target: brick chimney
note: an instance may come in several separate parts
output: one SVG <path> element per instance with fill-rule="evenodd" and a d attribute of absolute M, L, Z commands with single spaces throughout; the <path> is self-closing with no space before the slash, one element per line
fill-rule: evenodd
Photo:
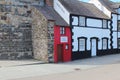
<path fill-rule="evenodd" d="M 51 6 L 53 6 L 53 0 L 45 0 L 46 5 Z"/>

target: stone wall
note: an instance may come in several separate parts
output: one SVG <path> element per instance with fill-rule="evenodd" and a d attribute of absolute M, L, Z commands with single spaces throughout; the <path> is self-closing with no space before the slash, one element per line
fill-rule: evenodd
<path fill-rule="evenodd" d="M 42 14 L 37 10 L 35 9 L 37 8 L 32 8 L 33 21 L 32 34 L 33 46 L 34 58 L 40 60 L 47 62 L 48 62 L 48 39 L 47 28 L 48 24 L 46 18 L 42 15 L 44 14 Z"/>
<path fill-rule="evenodd" d="M 0 59 L 25 59 L 32 58 L 32 47 L 31 32 L 31 26 L 29 24 L 19 25 L 20 26 L 16 28 L 15 26 L 9 25 L 2 25 L 4 24 L 0 25 Z"/>
<path fill-rule="evenodd" d="M 48 32 L 47 30 L 48 36 L 48 56 L 49 62 L 54 62 L 54 46 L 53 48 L 54 42 L 54 22 L 50 21 L 48 23 Z"/>

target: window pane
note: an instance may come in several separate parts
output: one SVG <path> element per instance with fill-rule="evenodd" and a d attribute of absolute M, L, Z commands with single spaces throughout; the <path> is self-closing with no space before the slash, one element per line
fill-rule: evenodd
<path fill-rule="evenodd" d="M 85 39 L 80 39 L 79 42 L 79 49 L 80 51 L 84 51 L 85 49 Z"/>
<path fill-rule="evenodd" d="M 107 39 L 103 39 L 103 49 L 107 49 Z"/>
<path fill-rule="evenodd" d="M 120 22 L 118 22 L 118 31 L 120 31 Z"/>
<path fill-rule="evenodd" d="M 80 22 L 79 21 L 80 26 L 85 26 L 85 17 L 81 17 L 80 15 L 79 19 L 81 20 L 79 20 Z"/>
<path fill-rule="evenodd" d="M 73 20 L 72 25 L 78 25 L 78 17 L 74 16 L 72 18 Z"/>
<path fill-rule="evenodd" d="M 103 20 L 103 28 L 107 28 L 107 21 L 105 20 Z"/>
<path fill-rule="evenodd" d="M 118 39 L 118 47 L 120 50 L 120 39 Z"/>
<path fill-rule="evenodd" d="M 60 34 L 65 34 L 65 28 L 64 27 L 60 27 Z"/>

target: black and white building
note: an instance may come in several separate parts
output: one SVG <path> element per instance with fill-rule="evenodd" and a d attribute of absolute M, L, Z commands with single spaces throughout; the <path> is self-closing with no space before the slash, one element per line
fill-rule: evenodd
<path fill-rule="evenodd" d="M 119 4 L 114 3 L 115 5 L 113 6 L 118 8 L 114 9 L 110 7 L 109 9 L 109 5 L 102 1 L 107 1 L 111 3 L 113 2 L 108 1 L 110 0 L 91 0 L 90 3 L 81 2 L 78 0 L 54 0 L 54 8 L 61 16 L 70 26 L 71 27 L 71 31 L 72 35 L 71 34 L 72 40 L 72 58 L 73 60 L 78 59 L 90 57 L 97 56 L 105 55 L 110 54 L 114 54 L 119 53 L 120 43 L 120 19 L 119 15 L 117 11 L 119 11 L 120 13 Z M 110 9 L 110 12 L 109 10 Z"/>
<path fill-rule="evenodd" d="M 110 18 L 111 22 L 110 25 L 111 31 L 111 35 L 110 33 L 111 37 L 111 48 L 114 54 L 115 53 L 120 53 L 120 4 L 119 3 L 115 3 L 109 0 L 90 0 L 90 3 L 94 4 L 97 8 Z"/>

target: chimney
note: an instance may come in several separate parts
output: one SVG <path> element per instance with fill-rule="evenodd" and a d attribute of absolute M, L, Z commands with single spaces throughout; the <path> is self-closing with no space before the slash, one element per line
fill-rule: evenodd
<path fill-rule="evenodd" d="M 51 6 L 53 6 L 53 0 L 45 0 L 46 5 Z"/>

